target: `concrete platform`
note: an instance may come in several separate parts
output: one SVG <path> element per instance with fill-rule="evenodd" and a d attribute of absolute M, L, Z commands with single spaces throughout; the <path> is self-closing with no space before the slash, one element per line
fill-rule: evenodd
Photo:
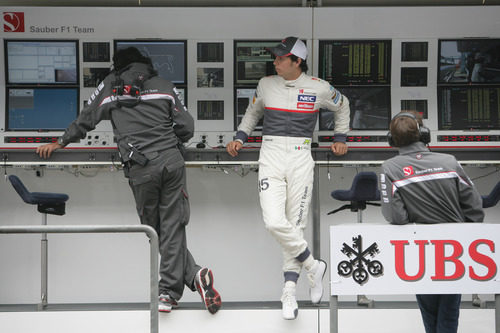
<path fill-rule="evenodd" d="M 254 303 L 228 303 L 215 315 L 211 315 L 197 304 L 183 304 L 177 309 L 168 314 L 160 313 L 160 333 L 287 333 L 329 333 L 329 310 L 325 303 L 318 307 L 300 305 L 299 315 L 296 320 L 288 321 L 282 319 L 278 302 L 269 302 L 257 307 Z M 149 333 L 149 314 L 146 304 L 119 305 L 115 304 L 80 304 L 78 305 L 50 305 L 46 311 L 35 311 L 36 305 L 0 306 L 0 331 L 7 333 L 122 333 Z M 348 305 L 339 310 L 339 332 L 344 333 L 424 333 L 419 311 L 414 304 L 408 303 L 397 309 L 383 308 L 366 309 Z M 475 308 L 465 304 L 460 315 L 459 333 L 495 333 L 494 308 Z"/>

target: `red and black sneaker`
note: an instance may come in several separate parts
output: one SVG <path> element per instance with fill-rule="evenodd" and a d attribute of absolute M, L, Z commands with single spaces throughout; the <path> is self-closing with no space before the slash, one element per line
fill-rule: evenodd
<path fill-rule="evenodd" d="M 172 308 L 176 308 L 178 304 L 176 300 L 169 295 L 167 294 L 161 294 L 159 297 L 158 305 L 158 309 L 160 312 L 164 312 L 168 313 L 171 312 Z"/>
<path fill-rule="evenodd" d="M 214 280 L 212 271 L 207 268 L 202 268 L 197 272 L 195 279 L 195 284 L 198 291 L 199 292 L 207 310 L 212 314 L 214 314 L 220 309 L 221 305 L 221 298 L 218 292 L 213 288 L 213 284 Z"/>

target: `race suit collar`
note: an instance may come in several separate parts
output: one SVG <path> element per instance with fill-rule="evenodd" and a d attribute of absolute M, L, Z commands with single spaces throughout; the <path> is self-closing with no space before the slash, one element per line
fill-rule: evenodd
<path fill-rule="evenodd" d="M 399 154 L 402 155 L 412 154 L 413 153 L 425 151 L 429 151 L 429 150 L 423 142 L 418 141 L 406 146 L 402 147 L 399 148 Z"/>
<path fill-rule="evenodd" d="M 297 85 L 295 84 L 305 76 L 305 74 L 303 71 L 296 79 L 292 80 L 285 80 L 283 77 L 279 76 L 287 87 L 293 87 Z"/>

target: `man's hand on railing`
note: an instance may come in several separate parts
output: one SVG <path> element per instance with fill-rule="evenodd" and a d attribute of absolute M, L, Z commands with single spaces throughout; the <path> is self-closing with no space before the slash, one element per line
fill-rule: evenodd
<path fill-rule="evenodd" d="M 54 143 L 47 144 L 37 147 L 36 152 L 41 158 L 45 159 L 50 158 L 50 157 L 52 153 L 53 152 L 58 149 L 63 148 L 63 146 L 56 142 L 52 142 Z"/>

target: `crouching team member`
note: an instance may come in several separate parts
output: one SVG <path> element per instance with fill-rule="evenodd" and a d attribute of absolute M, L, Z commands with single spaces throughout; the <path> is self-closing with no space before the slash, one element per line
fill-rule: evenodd
<path fill-rule="evenodd" d="M 431 152 L 426 146 L 430 141 L 430 132 L 428 128 L 423 126 L 422 118 L 419 113 L 412 111 L 405 111 L 398 114 L 391 120 L 388 140 L 390 145 L 399 148 L 399 155 L 383 162 L 380 177 L 380 183 L 382 198 L 382 212 L 386 220 L 393 224 L 424 223 L 481 222 L 485 219 L 482 207 L 482 198 L 469 178 L 453 155 Z M 423 320 L 424 326 L 427 333 L 457 333 L 461 294 L 436 294 L 434 295 L 416 295 L 417 300 Z"/>
<path fill-rule="evenodd" d="M 323 292 L 322 279 L 326 271 L 326 262 L 313 257 L 304 238 L 303 231 L 306 225 L 313 187 L 314 167 L 315 163 L 311 155 L 311 142 L 320 107 L 333 111 L 335 118 L 335 142 L 330 146 L 333 153 L 338 156 L 343 155 L 347 152 L 346 135 L 349 129 L 349 103 L 346 97 L 323 80 L 307 75 L 307 48 L 301 40 L 295 37 L 289 37 L 270 50 L 275 57 L 274 65 L 278 75 L 264 77 L 259 81 L 253 103 L 249 105 L 239 127 L 234 141 L 228 143 L 227 150 L 231 156 L 236 156 L 259 121 L 263 116 L 263 143 L 260 151 L 258 181 L 260 202 L 265 226 L 279 243 L 282 249 L 284 260 L 283 266 L 285 283 L 282 296 L 282 314 L 285 319 L 295 319 L 298 313 L 298 307 L 296 299 L 296 284 L 303 267 L 306 271 L 310 286 L 310 295 L 312 303 L 320 303 Z"/>
<path fill-rule="evenodd" d="M 38 147 L 36 152 L 43 158 L 49 158 L 52 152 L 85 137 L 87 132 L 93 130 L 100 121 L 106 119 L 111 120 L 119 151 L 124 163 L 124 171 L 135 199 L 137 211 L 142 223 L 153 227 L 159 235 L 160 251 L 159 311 L 170 312 L 182 295 L 185 285 L 193 291 L 198 290 L 208 311 L 213 314 L 217 312 L 221 306 L 220 294 L 213 288 L 213 274 L 210 269 L 199 267 L 187 247 L 186 234 L 186 226 L 189 220 L 189 207 L 184 160 L 181 153 L 182 145 L 194 135 L 194 120 L 179 99 L 175 88 L 172 83 L 159 77 L 154 70 L 150 59 L 144 56 L 134 47 L 116 51 L 113 58 L 114 69 L 99 86 L 77 118 L 56 142 Z"/>

